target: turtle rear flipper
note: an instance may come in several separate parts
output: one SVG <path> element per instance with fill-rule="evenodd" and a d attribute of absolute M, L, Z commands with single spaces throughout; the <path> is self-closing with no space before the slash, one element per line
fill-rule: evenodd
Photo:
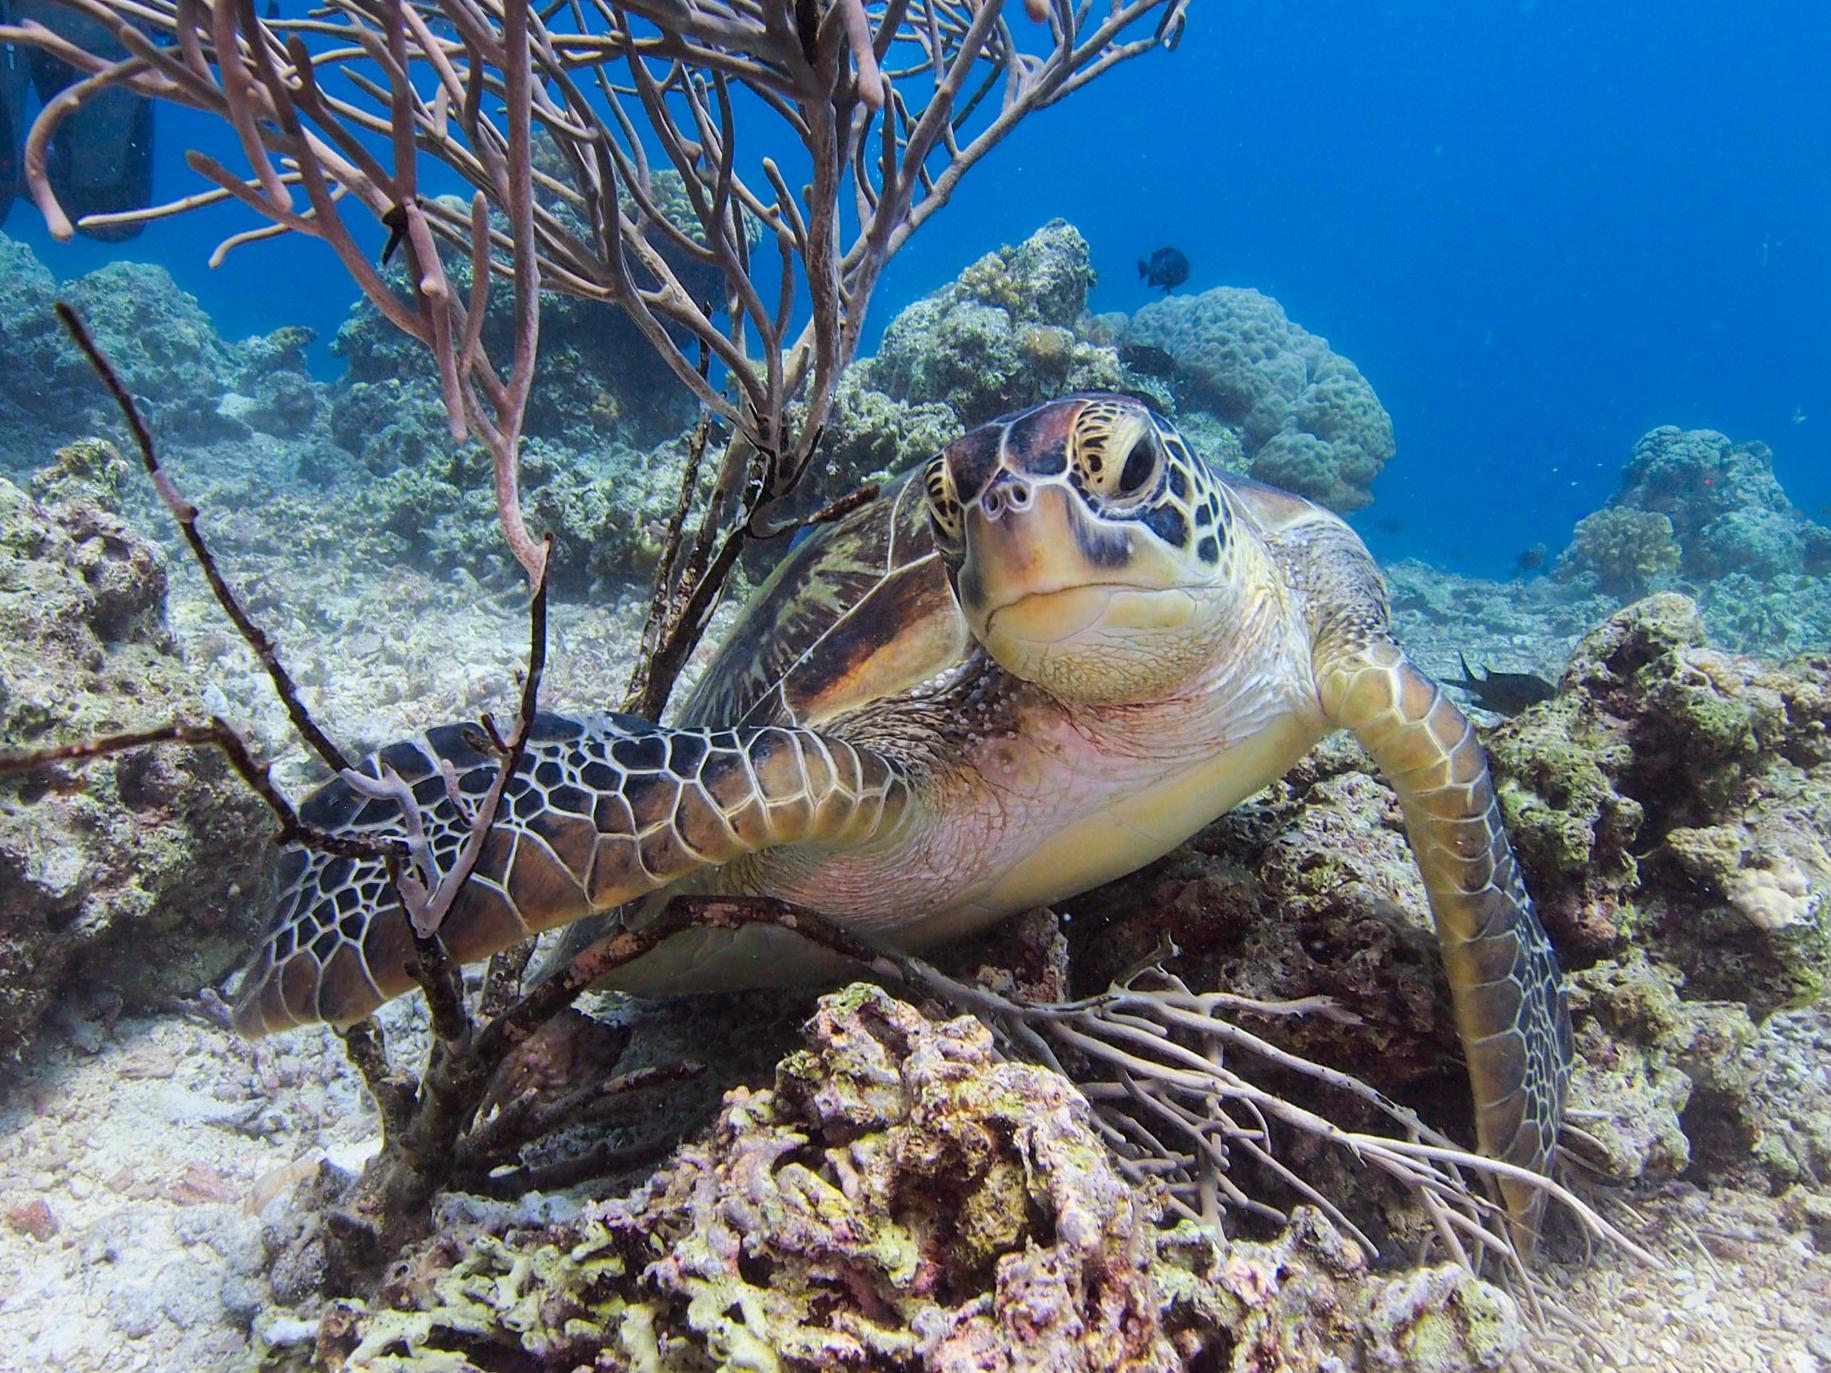
<path fill-rule="evenodd" d="M 868 838 L 901 809 L 907 790 L 886 759 L 803 729 L 768 727 L 743 730 L 667 729 L 624 715 L 583 722 L 543 714 L 537 718 L 517 773 L 505 787 L 497 817 L 472 873 L 433 937 L 453 960 L 474 961 L 540 932 L 622 904 L 693 873 L 772 846 L 811 840 L 844 845 Z M 274 921 L 239 982 L 234 1015 L 236 1028 L 249 1037 L 312 1021 L 350 1024 L 415 985 L 408 971 L 415 937 L 381 858 L 356 859 L 295 847 L 283 858 Z M 412 789 L 433 866 L 440 874 L 452 871 L 470 829 L 441 766 L 449 762 L 458 794 L 470 806 L 481 804 L 500 766 L 463 727 L 444 726 L 370 756 L 358 771 L 380 779 L 384 766 Z M 299 811 L 306 825 L 324 832 L 405 842 L 409 831 L 398 800 L 368 795 L 341 777 L 318 790 Z"/>
<path fill-rule="evenodd" d="M 1557 959 L 1533 909 L 1508 841 L 1484 752 L 1463 712 L 1390 641 L 1379 640 L 1335 660 L 1319 678 L 1323 707 L 1334 722 L 1353 731 L 1400 795 L 1410 843 L 1424 880 L 1451 989 L 1473 1094 L 1478 1141 L 1485 1155 L 1546 1173 L 1560 1130 L 1573 1053 L 1571 1028 Z M 1544 1208 L 1545 1192 L 1519 1180 L 1502 1178 L 1499 1185 L 1513 1219 L 1515 1245 L 1529 1258 Z"/>

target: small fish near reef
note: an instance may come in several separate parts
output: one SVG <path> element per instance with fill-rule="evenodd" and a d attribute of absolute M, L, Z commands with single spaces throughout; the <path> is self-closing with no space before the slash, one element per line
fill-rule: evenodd
<path fill-rule="evenodd" d="M 1535 674 L 1488 671 L 1485 676 L 1476 677 L 1464 654 L 1459 652 L 1458 656 L 1463 674 L 1462 680 L 1446 678 L 1444 684 L 1463 688 L 1480 708 L 1508 717 L 1516 715 L 1530 706 L 1552 698 L 1557 690 L 1554 684 Z"/>
<path fill-rule="evenodd" d="M 1165 246 L 1155 250 L 1147 260 L 1139 260 L 1138 267 L 1140 279 L 1153 287 L 1160 287 L 1167 295 L 1171 290 L 1187 281 L 1190 273 L 1190 264 L 1185 254 L 1174 247 Z"/>
<path fill-rule="evenodd" d="M 1356 732 L 1401 794 L 1456 1004 L 1481 1147 L 1493 1158 L 1538 1171 L 1550 1161 L 1572 1063 L 1571 1032 L 1557 961 L 1516 870 L 1481 749 L 1456 706 L 1411 663 L 1390 633 L 1377 565 L 1346 523 L 1314 502 L 1211 468 L 1164 417 L 1120 394 L 1082 394 L 1032 407 L 974 429 L 843 517 L 820 525 L 769 573 L 671 727 L 626 716 L 537 716 L 493 834 L 436 930 L 449 958 L 477 961 L 540 930 L 571 924 L 579 950 L 603 932 L 596 920 L 670 886 L 767 895 L 907 949 L 953 942 L 1149 863 L 1290 768 L 1332 731 Z M 241 982 L 233 1018 L 251 1036 L 320 1020 L 346 1026 L 414 987 L 414 930 L 383 859 L 292 846 L 282 861 L 274 917 Z M 473 825 L 455 798 L 484 795 L 499 765 L 462 726 L 442 725 L 395 745 L 321 788 L 299 810 L 303 822 L 336 835 L 394 840 L 413 833 L 448 871 Z M 689 932 L 614 970 L 614 986 L 637 994 L 777 985 L 849 967 L 785 928 Z M 1523 1236 L 1535 1231 L 1544 1193 L 1505 1177 L 1499 1186 Z"/>
<path fill-rule="evenodd" d="M 1515 574 L 1520 577 L 1543 569 L 1549 550 L 1544 543 L 1531 545 L 1519 553 L 1515 561 Z"/>

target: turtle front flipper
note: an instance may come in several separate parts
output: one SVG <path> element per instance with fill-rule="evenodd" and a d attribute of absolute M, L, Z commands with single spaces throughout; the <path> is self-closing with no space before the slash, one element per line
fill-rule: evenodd
<path fill-rule="evenodd" d="M 883 756 L 803 729 L 768 727 L 741 730 L 667 729 L 624 715 L 582 722 L 541 714 L 470 877 L 433 937 L 458 962 L 478 960 L 534 934 L 622 904 L 706 868 L 776 845 L 812 840 L 843 845 L 868 839 L 899 813 L 908 795 L 904 783 Z M 293 846 L 281 861 L 279 898 L 269 931 L 240 979 L 234 1012 L 236 1028 L 248 1037 L 311 1022 L 352 1023 L 415 985 L 408 971 L 414 933 L 381 859 L 353 859 Z M 412 789 L 432 864 L 440 874 L 452 871 L 470 829 L 451 794 L 478 805 L 497 777 L 498 759 L 474 747 L 474 731 L 446 725 L 368 757 L 359 771 L 380 779 L 384 766 Z M 321 787 L 299 811 L 303 822 L 317 831 L 405 842 L 409 831 L 399 801 L 365 794 L 342 777 Z"/>
<path fill-rule="evenodd" d="M 1389 640 L 1378 640 L 1329 662 L 1318 683 L 1324 710 L 1334 723 L 1352 730 L 1400 795 L 1411 845 L 1426 887 L 1447 972 L 1472 1088 L 1479 1145 L 1488 1156 L 1544 1173 L 1558 1137 L 1572 1062 L 1572 1033 L 1558 963 L 1533 909 L 1508 841 L 1484 752 L 1463 712 Z M 1544 1207 L 1544 1191 L 1504 1177 L 1499 1185 L 1513 1219 L 1516 1245 L 1529 1257 Z"/>

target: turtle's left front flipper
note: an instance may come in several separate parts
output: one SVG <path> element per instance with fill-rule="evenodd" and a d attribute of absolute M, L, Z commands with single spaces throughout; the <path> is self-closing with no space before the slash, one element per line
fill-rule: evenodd
<path fill-rule="evenodd" d="M 1559 1133 L 1572 1060 L 1572 1036 L 1561 976 L 1552 947 L 1535 915 L 1507 838 L 1484 752 L 1465 715 L 1389 640 L 1380 638 L 1328 659 L 1317 675 L 1323 709 L 1335 724 L 1352 730 L 1399 794 L 1413 851 L 1424 879 L 1449 980 L 1474 1097 L 1479 1144 L 1490 1157 L 1545 1172 Z M 1543 1191 L 1505 1178 L 1500 1185 L 1515 1223 L 1515 1241 L 1529 1257 L 1544 1208 Z"/>

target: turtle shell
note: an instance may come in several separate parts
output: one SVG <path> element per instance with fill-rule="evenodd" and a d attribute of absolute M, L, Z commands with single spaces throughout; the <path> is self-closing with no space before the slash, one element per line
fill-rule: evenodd
<path fill-rule="evenodd" d="M 785 556 L 748 603 L 682 711 L 681 725 L 714 727 L 777 725 L 817 726 L 911 688 L 964 660 L 974 644 L 932 540 L 921 484 L 907 473 L 874 501 L 841 520 L 819 528 Z"/>

